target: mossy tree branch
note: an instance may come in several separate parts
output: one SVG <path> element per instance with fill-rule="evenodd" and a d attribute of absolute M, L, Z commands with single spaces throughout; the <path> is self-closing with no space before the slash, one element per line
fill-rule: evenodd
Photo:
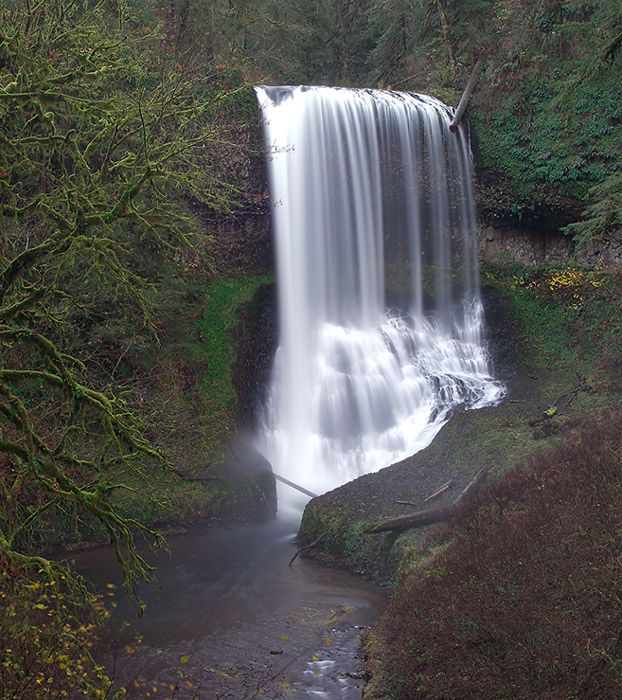
<path fill-rule="evenodd" d="M 97 387 L 86 364 L 71 351 L 74 317 L 88 327 L 93 300 L 106 299 L 109 316 L 139 312 L 131 321 L 151 334 L 156 330 L 151 303 L 151 285 L 131 256 L 136 242 L 169 252 L 191 244 L 201 230 L 182 202 L 185 194 L 220 209 L 233 203 L 233 189 L 205 171 L 205 152 L 219 135 L 210 118 L 212 102 L 195 98 L 198 84 L 191 61 L 168 61 L 155 34 L 129 33 L 113 20 L 104 3 L 75 3 L 58 0 L 55 11 L 47 11 L 44 3 L 34 3 L 3 15 L 0 49 L 0 426 L 0 480 L 4 496 L 0 505 L 0 552 L 16 562 L 47 566 L 45 558 L 29 550 L 28 534 L 52 509 L 67 508 L 98 521 L 107 533 L 123 569 L 127 589 L 133 590 L 136 576 L 149 575 L 150 568 L 136 547 L 137 534 L 162 544 L 158 533 L 121 514 L 112 496 L 120 489 L 129 488 L 151 468 L 168 467 L 159 449 L 148 441 L 141 414 L 116 391 Z"/>

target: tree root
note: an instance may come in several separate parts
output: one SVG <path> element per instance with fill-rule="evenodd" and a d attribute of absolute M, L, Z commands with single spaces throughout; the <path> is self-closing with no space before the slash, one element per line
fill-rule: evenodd
<path fill-rule="evenodd" d="M 304 552 L 308 551 L 315 547 L 325 536 L 327 532 L 323 532 L 318 538 L 316 538 L 313 542 L 298 549 L 290 561 L 288 566 L 291 567 L 300 554 Z"/>

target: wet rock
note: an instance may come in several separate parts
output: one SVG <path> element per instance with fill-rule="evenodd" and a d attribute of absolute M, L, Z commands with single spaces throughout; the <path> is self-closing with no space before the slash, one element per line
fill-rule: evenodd
<path fill-rule="evenodd" d="M 237 333 L 237 339 L 239 354 L 233 369 L 233 382 L 237 393 L 240 410 L 239 423 L 241 427 L 250 430 L 254 428 L 261 403 L 264 401 L 271 374 L 272 364 L 278 343 L 278 322 L 275 284 L 266 284 L 259 287 L 252 300 L 240 310 L 240 321 Z"/>

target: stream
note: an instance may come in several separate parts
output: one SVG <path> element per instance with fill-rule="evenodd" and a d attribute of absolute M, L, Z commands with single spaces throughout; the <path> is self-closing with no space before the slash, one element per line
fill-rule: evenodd
<path fill-rule="evenodd" d="M 371 624 L 385 603 L 385 593 L 378 587 L 346 572 L 333 570 L 300 558 L 288 565 L 296 550 L 292 542 L 299 522 L 282 518 L 268 523 L 223 530 L 201 530 L 169 538 L 170 553 L 159 552 L 152 557 L 157 567 L 157 579 L 140 591 L 148 609 L 142 619 L 119 587 L 119 571 L 111 549 L 105 548 L 84 552 L 75 557 L 76 568 L 106 594 L 113 611 L 109 635 L 100 658 L 117 686 L 127 686 L 127 698 L 223 699 L 280 698 L 361 698 L 363 681 L 358 651 L 361 629 Z"/>

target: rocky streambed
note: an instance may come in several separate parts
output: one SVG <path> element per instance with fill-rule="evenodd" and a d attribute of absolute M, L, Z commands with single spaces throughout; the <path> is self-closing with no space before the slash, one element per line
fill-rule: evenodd
<path fill-rule="evenodd" d="M 272 699 L 287 698 L 360 698 L 363 684 L 362 662 L 358 655 L 361 629 L 370 625 L 384 606 L 384 590 L 355 576 L 299 559 L 292 566 L 288 565 L 297 548 L 292 544 L 298 522 L 280 519 L 266 524 L 226 529 L 198 530 L 170 539 L 170 554 L 162 553 L 154 560 L 158 567 L 157 580 L 140 592 L 148 606 L 142 619 L 118 587 L 117 565 L 109 548 L 80 553 L 76 566 L 104 592 L 113 609 L 108 639 L 98 654 L 117 687 L 126 686 L 128 698 L 229 698 L 237 700 L 263 697 Z"/>

